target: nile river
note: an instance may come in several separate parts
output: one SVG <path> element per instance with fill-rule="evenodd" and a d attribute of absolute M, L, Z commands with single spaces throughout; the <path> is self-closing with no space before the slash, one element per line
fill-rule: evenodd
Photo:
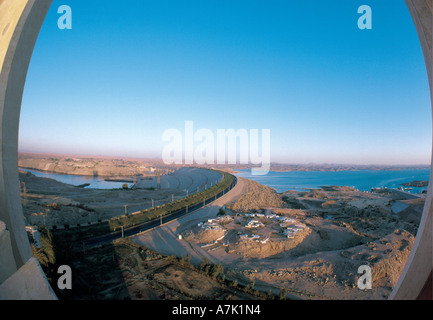
<path fill-rule="evenodd" d="M 86 184 L 90 184 L 85 188 L 104 189 L 114 189 L 121 188 L 125 182 L 104 181 L 105 177 L 98 177 L 77 175 L 63 174 L 54 173 L 46 172 L 30 169 L 20 168 L 20 170 L 29 172 L 33 173 L 36 177 L 50 178 L 58 181 L 63 183 L 77 186 Z M 128 186 L 130 187 L 134 184 L 128 182 Z"/>

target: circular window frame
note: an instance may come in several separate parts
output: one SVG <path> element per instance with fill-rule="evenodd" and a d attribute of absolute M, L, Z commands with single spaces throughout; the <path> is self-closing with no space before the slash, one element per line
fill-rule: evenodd
<path fill-rule="evenodd" d="M 53 0 L 0 0 L 0 57 L 0 221 L 4 221 L 10 233 L 12 249 L 17 269 L 26 263 L 32 256 L 31 248 L 26 234 L 19 188 L 18 169 L 18 138 L 21 103 L 28 69 L 37 38 Z M 416 239 L 406 264 L 395 287 L 388 299 L 415 299 L 419 297 L 431 277 L 432 267 L 432 232 L 433 192 L 432 187 L 433 173 L 430 169 L 430 178 L 426 200 Z M 407 6 L 414 22 L 425 58 L 430 88 L 431 101 L 433 110 L 432 78 L 433 74 L 432 36 L 433 22 L 433 0 L 405 0 Z M 430 168 L 433 169 L 433 157 Z"/>

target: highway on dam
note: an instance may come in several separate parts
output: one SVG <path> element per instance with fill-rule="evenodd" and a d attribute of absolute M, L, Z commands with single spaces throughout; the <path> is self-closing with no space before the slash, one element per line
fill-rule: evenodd
<path fill-rule="evenodd" d="M 179 238 L 179 235 L 195 226 L 199 223 L 216 217 L 220 208 L 239 199 L 244 193 L 246 189 L 246 182 L 244 178 L 238 178 L 236 186 L 229 192 L 210 204 L 180 218 L 165 224 L 161 227 L 149 230 L 145 232 L 135 235 L 130 238 L 133 242 L 155 251 L 159 252 L 165 255 L 185 256 L 190 255 L 192 263 L 198 263 L 202 261 L 206 258 L 209 262 L 214 263 L 220 262 L 206 250 L 199 246 Z"/>
<path fill-rule="evenodd" d="M 228 194 L 238 183 L 238 178 L 233 175 L 233 180 L 230 186 L 216 195 L 208 199 L 195 205 L 180 209 L 166 216 L 146 222 L 136 226 L 131 227 L 104 235 L 80 241 L 77 241 L 76 246 L 80 249 L 86 249 L 102 245 L 106 243 L 111 242 L 116 239 L 124 237 L 129 237 L 159 227 L 172 221 L 174 221 L 186 215 L 205 207 Z"/>

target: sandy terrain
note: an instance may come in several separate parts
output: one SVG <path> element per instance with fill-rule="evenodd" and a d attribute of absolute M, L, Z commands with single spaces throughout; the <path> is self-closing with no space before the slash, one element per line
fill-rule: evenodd
<path fill-rule="evenodd" d="M 230 208 L 237 212 L 247 212 L 268 207 L 278 207 L 283 206 L 284 202 L 282 201 L 280 196 L 276 193 L 274 189 L 267 187 L 256 182 L 251 180 L 245 179 L 246 187 L 245 194 L 240 197 Z"/>
<path fill-rule="evenodd" d="M 19 153 L 18 160 L 18 167 L 33 169 L 44 171 L 63 174 L 70 174 L 90 176 L 119 177 L 134 177 L 137 175 L 145 177 L 161 174 L 165 174 L 174 170 L 174 167 L 166 165 L 161 161 L 151 159 L 147 160 L 143 159 L 122 159 L 111 157 L 95 157 L 85 156 L 63 155 L 57 155 L 26 153 Z"/>
<path fill-rule="evenodd" d="M 291 298 L 314 299 L 387 299 L 404 266 L 414 241 L 418 221 L 414 217 L 419 217 L 423 204 L 422 200 L 404 200 L 408 206 L 404 215 L 392 212 L 391 206 L 396 200 L 394 195 L 366 193 L 349 188 L 331 187 L 309 192 L 288 192 L 280 196 L 268 188 L 244 179 L 240 179 L 242 192 L 235 187 L 233 196 L 229 193 L 212 206 L 197 211 L 189 215 L 187 220 L 180 220 L 166 225 L 162 228 L 134 237 L 133 241 L 166 254 L 175 254 L 179 256 L 191 255 L 193 260 L 197 262 L 205 258 L 215 263 L 220 262 L 242 282 L 256 281 L 256 287 L 265 292 L 270 290 L 277 294 L 284 287 Z M 274 214 L 292 219 L 297 223 L 305 224 L 306 228 L 291 239 L 285 238 L 279 226 L 270 222 L 263 227 L 256 228 L 255 233 L 263 240 L 266 236 L 270 236 L 267 242 L 240 240 L 240 233 L 246 234 L 251 231 L 245 227 L 252 218 L 234 210 L 234 207 L 245 212 L 247 208 L 255 212 L 261 212 L 265 215 Z M 373 290 L 360 290 L 356 284 L 359 278 L 358 269 L 363 264 L 372 268 Z M 219 208 L 224 205 L 231 218 L 218 222 L 224 230 L 205 230 L 197 225 L 216 218 Z M 257 197 L 261 191 L 269 197 Z M 280 207 L 270 207 L 277 202 Z M 264 223 L 263 218 L 253 218 Z M 286 200 L 281 203 L 277 198 Z M 180 241 L 179 234 L 183 235 Z"/>
<path fill-rule="evenodd" d="M 245 285 L 254 280 L 256 289 L 266 292 L 270 291 L 277 295 L 285 288 L 290 298 L 315 299 L 386 299 L 395 285 L 413 245 L 424 203 L 424 198 L 408 199 L 403 193 L 393 192 L 365 193 L 346 187 L 327 187 L 306 192 L 289 191 L 279 195 L 273 189 L 240 177 L 237 186 L 222 197 L 207 206 L 160 227 L 135 236 L 131 240 L 150 249 L 169 256 L 190 257 L 192 263 L 199 264 L 206 259 L 213 264 L 222 263 L 229 277 Z M 30 224 L 55 226 L 92 223 L 125 213 L 125 203 L 129 213 L 151 206 L 152 198 L 156 205 L 182 197 L 198 188 L 205 186 L 217 177 L 204 169 L 185 168 L 160 179 L 161 189 L 154 189 L 155 180 L 144 180 L 138 185 L 145 189 L 123 190 L 102 190 L 79 188 L 29 174 L 20 173 L 20 180 L 25 183 L 26 192 L 21 193 L 26 220 Z M 373 289 L 369 290 L 360 290 L 357 285 L 359 266 L 368 265 L 372 270 Z M 218 216 L 220 208 L 224 208 L 226 215 Z M 166 270 L 174 275 L 178 270 Z"/>
<path fill-rule="evenodd" d="M 58 290 L 56 285 L 57 273 L 49 278 L 59 299 L 88 300 L 193 300 L 199 299 L 212 300 L 256 300 L 264 297 L 255 295 L 233 285 L 231 281 L 225 277 L 223 269 L 209 264 L 207 268 L 190 264 L 188 259 L 177 259 L 173 256 L 165 256 L 138 245 L 126 239 L 117 239 L 112 243 L 95 249 L 83 255 L 76 252 L 71 252 L 66 256 L 62 257 L 60 263 L 69 265 L 74 271 L 71 290 Z"/>
<path fill-rule="evenodd" d="M 191 194 L 209 187 L 222 176 L 218 173 L 207 169 L 189 168 L 182 168 L 168 175 L 168 179 L 161 175 L 161 181 L 165 182 L 164 187 L 152 189 L 142 189 L 138 188 L 129 190 L 117 189 L 95 189 L 81 188 L 56 181 L 52 179 L 37 177 L 30 173 L 19 172 L 20 181 L 24 187 L 21 194 L 25 216 L 28 224 L 37 225 L 46 225 L 50 228 L 54 226 L 61 228 L 66 225 L 73 226 L 78 224 L 83 225 L 95 223 L 117 216 L 125 214 L 125 210 L 129 214 L 148 208 L 166 203 L 186 196 L 187 192 Z"/>
<path fill-rule="evenodd" d="M 213 218 L 217 215 L 219 208 L 238 199 L 243 193 L 245 189 L 245 183 L 246 179 L 241 178 L 233 189 L 228 193 L 211 204 L 201 209 L 184 216 L 177 220 L 169 223 L 159 228 L 131 237 L 132 240 L 153 250 L 169 255 L 174 254 L 178 256 L 184 256 L 191 255 L 191 261 L 195 263 L 199 263 L 205 258 L 214 263 L 218 263 L 218 259 L 215 258 L 202 248 L 199 245 L 182 240 L 179 241 L 179 234 L 182 234 L 194 227 L 201 221 Z"/>

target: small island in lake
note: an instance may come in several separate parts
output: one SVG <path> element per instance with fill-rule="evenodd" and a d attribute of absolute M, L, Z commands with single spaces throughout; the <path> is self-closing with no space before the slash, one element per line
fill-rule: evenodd
<path fill-rule="evenodd" d="M 429 182 L 430 181 L 413 181 L 411 182 L 407 183 L 403 183 L 400 185 L 407 187 L 427 187 Z"/>

